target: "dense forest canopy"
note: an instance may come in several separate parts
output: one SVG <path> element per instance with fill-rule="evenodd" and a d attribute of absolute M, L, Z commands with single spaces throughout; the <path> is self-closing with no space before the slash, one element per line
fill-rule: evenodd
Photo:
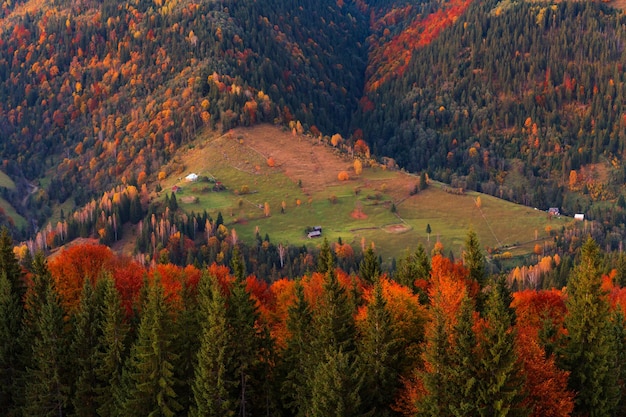
<path fill-rule="evenodd" d="M 163 263 L 147 269 L 129 258 L 118 256 L 102 244 L 75 245 L 47 262 L 40 251 L 35 257 L 17 262 L 7 230 L 0 232 L 0 334 L 4 342 L 0 354 L 0 406 L 9 416 L 44 415 L 183 415 L 360 416 L 452 416 L 460 413 L 494 415 L 503 410 L 530 416 L 581 416 L 601 410 L 602 415 L 619 414 L 624 404 L 624 273 L 625 258 L 603 254 L 592 239 L 588 239 L 567 274 L 563 289 L 529 289 L 511 292 L 505 279 L 487 273 L 484 255 L 473 231 L 466 236 L 463 259 L 456 262 L 442 255 L 443 247 L 436 247 L 429 256 L 420 246 L 392 276 L 382 272 L 374 249 L 367 249 L 356 273 L 349 274 L 337 266 L 337 246 L 324 241 L 312 260 L 312 269 L 303 275 L 267 282 L 248 272 L 239 245 L 234 245 L 229 266 L 215 264 L 201 268 Z"/>

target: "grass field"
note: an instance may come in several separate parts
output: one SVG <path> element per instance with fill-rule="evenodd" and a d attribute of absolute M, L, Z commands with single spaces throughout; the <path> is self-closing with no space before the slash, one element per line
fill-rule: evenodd
<path fill-rule="evenodd" d="M 12 205 L 2 198 L 0 198 L 0 207 L 6 214 L 8 216 L 12 218 L 17 228 L 22 228 L 26 226 L 26 220 L 22 216 L 17 213 Z"/>
<path fill-rule="evenodd" d="M 0 187 L 2 187 L 13 190 L 15 189 L 15 184 L 11 178 L 7 175 L 4 172 L 0 171 Z"/>
<path fill-rule="evenodd" d="M 272 241 L 300 245 L 319 245 L 319 239 L 308 239 L 304 231 L 307 226 L 323 226 L 323 236 L 334 242 L 339 238 L 359 249 L 363 238 L 367 244 L 373 242 L 383 258 L 399 257 L 404 251 L 413 249 L 420 243 L 430 249 L 438 239 L 442 242 L 447 254 L 450 250 L 458 257 L 468 230 L 474 229 L 484 247 L 504 248 L 516 255 L 527 254 L 549 237 L 545 230 L 548 225 L 555 231 L 572 219 L 560 218 L 549 219 L 546 213 L 475 192 L 458 195 L 445 192 L 443 185 L 433 182 L 429 188 L 413 196 L 408 194 L 417 182 L 416 177 L 400 172 L 371 167 L 365 168 L 360 176 L 355 176 L 352 160 L 337 150 L 304 136 L 295 136 L 274 126 L 263 125 L 251 128 L 234 130 L 223 136 L 208 136 L 176 156 L 168 178 L 162 181 L 163 191 L 159 197 L 164 199 L 174 185 L 183 188 L 176 196 L 180 207 L 187 211 L 201 212 L 206 209 L 214 219 L 220 211 L 228 228 L 234 228 L 241 239 L 250 242 L 258 229 L 261 236 L 268 234 Z M 191 172 L 220 181 L 227 190 L 215 192 L 211 181 L 185 182 L 184 177 Z M 348 171 L 352 179 L 340 182 L 336 175 L 341 171 Z M 265 216 L 265 202 L 270 206 L 270 216 Z M 270 157 L 274 160 L 274 167 L 267 165 Z M 432 228 L 430 236 L 426 234 L 427 224 Z M 475 202 L 480 197 L 480 208 Z M 396 214 L 391 209 L 393 204 L 396 208 Z"/>

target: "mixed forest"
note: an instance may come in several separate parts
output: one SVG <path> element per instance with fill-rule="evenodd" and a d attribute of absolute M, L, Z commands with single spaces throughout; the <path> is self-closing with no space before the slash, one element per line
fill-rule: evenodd
<path fill-rule="evenodd" d="M 213 415 L 218 416 L 417 416 L 492 415 L 558 416 L 617 415 L 623 414 L 626 329 L 624 323 L 626 261 L 603 254 L 593 239 L 585 241 L 563 288 L 512 291 L 505 278 L 487 274 L 484 255 L 473 231 L 468 233 L 462 260 L 455 261 L 443 256 L 439 245 L 429 255 L 420 245 L 393 275 L 383 273 L 373 247 L 367 249 L 356 273 L 349 274 L 337 265 L 336 253 L 326 240 L 312 258 L 309 273 L 268 283 L 249 272 L 236 246 L 229 266 L 215 264 L 201 268 L 160 264 L 149 269 L 98 244 L 77 245 L 48 260 L 40 253 L 19 263 L 7 230 L 0 233 L 0 335 L 4 341 L 0 350 L 0 406 L 7 416 Z"/>
<path fill-rule="evenodd" d="M 450 1 L 446 2 L 362 1 L 274 2 L 271 6 L 252 1 L 63 1 L 49 4 L 32 1 L 3 2 L 0 17 L 0 117 L 2 169 L 16 183 L 16 188 L 0 187 L 3 197 L 29 222 L 16 228 L 8 215 L 0 212 L 0 220 L 12 228 L 15 237 L 25 238 L 45 226 L 58 203 L 79 209 L 115 185 L 155 186 L 161 167 L 204 129 L 223 130 L 263 122 L 276 123 L 329 141 L 338 134 L 347 150 L 363 139 L 377 158 L 393 157 L 402 169 L 424 173 L 453 187 L 480 191 L 537 208 L 559 207 L 564 214 L 582 213 L 604 227 L 605 240 L 615 250 L 624 233 L 624 123 L 623 13 L 605 4 L 593 2 Z"/>
<path fill-rule="evenodd" d="M 11 1 L 0 2 L 0 169 L 12 182 L 0 176 L 0 203 L 7 203 L 28 221 L 19 227 L 3 208 L 0 216 L 0 286 L 0 410 L 11 416 L 186 416 L 455 416 L 608 416 L 626 413 L 626 317 L 626 256 L 622 252 L 626 234 L 625 91 L 625 15 L 608 4 L 591 2 L 328 0 L 255 1 L 251 0 Z M 569 216 L 581 212 L 589 221 L 579 228 L 547 230 L 551 244 L 536 248 L 531 265 L 508 270 L 492 256 L 488 259 L 471 229 L 458 259 L 437 241 L 432 248 L 417 247 L 384 265 L 374 246 L 363 241 L 361 250 L 341 241 L 304 246 L 285 245 L 257 232 L 253 242 L 242 242 L 220 212 L 184 212 L 174 194 L 160 188 L 169 162 L 207 131 L 221 131 L 270 122 L 299 135 L 307 135 L 360 163 L 403 169 L 416 174 L 416 194 L 435 179 L 460 192 L 475 190 L 543 210 L 554 206 Z M 132 247 L 124 256 L 109 249 L 127 234 Z"/>

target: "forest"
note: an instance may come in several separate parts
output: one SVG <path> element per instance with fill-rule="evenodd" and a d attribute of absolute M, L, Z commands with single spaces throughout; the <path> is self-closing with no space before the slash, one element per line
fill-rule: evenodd
<path fill-rule="evenodd" d="M 98 244 L 77 245 L 48 260 L 39 251 L 35 257 L 18 261 L 7 229 L 0 233 L 0 332 L 3 342 L 0 354 L 0 407 L 10 416 L 214 415 L 219 416 L 417 416 L 496 415 L 555 416 L 618 415 L 623 414 L 626 329 L 624 325 L 626 258 L 603 253 L 592 238 L 586 240 L 567 275 L 566 286 L 512 291 L 504 276 L 487 274 L 485 259 L 475 233 L 468 232 L 462 259 L 455 261 L 444 256 L 439 245 L 428 255 L 420 245 L 393 275 L 383 272 L 373 247 L 366 250 L 356 272 L 347 273 L 337 265 L 336 253 L 326 240 L 311 257 L 309 271 L 301 276 L 264 281 L 248 270 L 240 249 L 235 245 L 229 266 L 214 264 L 201 268 L 163 263 L 147 268 Z"/>

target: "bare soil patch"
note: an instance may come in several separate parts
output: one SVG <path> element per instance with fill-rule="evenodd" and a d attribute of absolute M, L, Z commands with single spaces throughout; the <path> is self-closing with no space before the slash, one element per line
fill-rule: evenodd
<path fill-rule="evenodd" d="M 388 233 L 400 234 L 408 231 L 411 230 L 411 227 L 405 224 L 392 224 L 394 225 L 390 225 L 383 227 L 383 230 Z"/>
<path fill-rule="evenodd" d="M 350 213 L 350 216 L 355 219 L 360 220 L 367 219 L 368 217 L 362 210 L 356 209 Z"/>

